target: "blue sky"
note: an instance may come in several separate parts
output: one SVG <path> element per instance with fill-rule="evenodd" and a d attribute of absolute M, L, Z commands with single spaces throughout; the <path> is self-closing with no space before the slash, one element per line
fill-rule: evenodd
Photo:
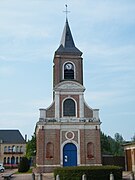
<path fill-rule="evenodd" d="M 39 108 L 46 108 L 52 103 L 52 69 L 54 53 L 59 45 L 65 22 L 65 15 L 63 12 L 67 3 L 70 11 L 68 15 L 69 23 L 76 46 L 83 52 L 84 64 L 84 85 L 86 89 L 85 94 L 85 100 L 91 107 L 100 109 L 101 129 L 104 133 L 113 137 L 115 133 L 120 133 L 126 141 L 131 139 L 135 133 L 135 44 L 135 0 L 85 0 L 84 1 L 78 0 L 67 1 L 59 0 L 55 1 L 51 0 L 1 0 L 0 3 L 0 129 L 19 129 L 23 135 L 27 134 L 29 139 L 34 132 L 35 126 L 39 116 Z"/>

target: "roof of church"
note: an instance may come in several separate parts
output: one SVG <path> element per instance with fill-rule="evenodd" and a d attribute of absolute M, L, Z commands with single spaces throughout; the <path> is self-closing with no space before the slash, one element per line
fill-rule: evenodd
<path fill-rule="evenodd" d="M 14 143 L 18 144 L 22 144 L 26 143 L 24 139 L 19 130 L 0 130 L 0 142 L 3 143 L 16 144 Z"/>
<path fill-rule="evenodd" d="M 82 55 L 82 52 L 77 48 L 76 48 L 72 35 L 69 25 L 67 18 L 66 21 L 62 36 L 59 48 L 57 49 L 55 53 L 57 54 L 66 53 L 81 55 Z"/>

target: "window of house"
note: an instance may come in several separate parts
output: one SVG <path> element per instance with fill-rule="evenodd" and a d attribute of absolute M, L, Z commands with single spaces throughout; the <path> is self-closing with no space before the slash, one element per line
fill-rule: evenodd
<path fill-rule="evenodd" d="M 16 150 L 16 148 L 13 144 L 12 148 L 12 152 L 15 152 Z"/>
<path fill-rule="evenodd" d="M 11 152 L 11 149 L 9 145 L 8 148 L 8 152 Z"/>
<path fill-rule="evenodd" d="M 53 143 L 49 142 L 48 142 L 46 146 L 46 158 L 53 158 L 54 154 L 54 150 Z"/>
<path fill-rule="evenodd" d="M 7 152 L 7 146 L 4 147 L 4 152 Z"/>
<path fill-rule="evenodd" d="M 18 157 L 16 157 L 16 164 L 20 163 L 18 161 Z"/>
<path fill-rule="evenodd" d="M 19 152 L 19 146 L 16 147 L 16 152 Z"/>
<path fill-rule="evenodd" d="M 63 103 L 63 116 L 76 116 L 76 110 L 75 105 L 75 101 L 71 99 L 66 99 Z"/>
<path fill-rule="evenodd" d="M 20 152 L 23 152 L 23 148 L 24 147 L 20 146 Z"/>
<path fill-rule="evenodd" d="M 94 157 L 94 144 L 91 142 L 90 141 L 87 145 L 87 158 L 88 158 L 90 159 Z"/>
<path fill-rule="evenodd" d="M 4 157 L 4 161 L 3 159 L 4 164 L 6 164 L 6 157 Z"/>
<path fill-rule="evenodd" d="M 7 160 L 7 164 L 10 164 L 10 158 L 8 156 Z"/>

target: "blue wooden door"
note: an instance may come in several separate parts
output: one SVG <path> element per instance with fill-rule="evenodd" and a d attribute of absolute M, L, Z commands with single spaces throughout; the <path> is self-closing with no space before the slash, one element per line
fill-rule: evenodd
<path fill-rule="evenodd" d="M 63 151 L 63 166 L 77 166 L 77 150 L 76 146 L 72 143 L 68 143 L 64 146 Z"/>

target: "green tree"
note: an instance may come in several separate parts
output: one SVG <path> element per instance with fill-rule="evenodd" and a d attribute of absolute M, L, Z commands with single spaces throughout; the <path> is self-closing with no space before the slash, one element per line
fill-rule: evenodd
<path fill-rule="evenodd" d="M 101 153 L 104 154 L 110 154 L 111 149 L 110 144 L 110 142 L 108 140 L 107 134 L 106 136 L 105 134 L 101 132 Z"/>
<path fill-rule="evenodd" d="M 27 172 L 28 171 L 30 167 L 28 158 L 26 157 L 22 157 L 22 158 L 19 165 L 18 170 L 18 172 Z"/>
<path fill-rule="evenodd" d="M 122 145 L 124 142 L 124 140 L 122 136 L 118 133 L 116 133 L 114 137 L 115 137 L 114 139 L 110 136 L 108 136 L 101 132 L 101 150 L 102 154 L 109 154 L 119 156 L 124 154 L 124 151 Z"/>
<path fill-rule="evenodd" d="M 26 157 L 29 159 L 34 156 L 36 155 L 36 135 L 34 134 L 31 139 L 32 140 L 28 140 L 26 147 Z"/>
<path fill-rule="evenodd" d="M 115 141 L 121 144 L 123 144 L 124 140 L 122 136 L 123 135 L 121 135 L 118 133 L 117 133 L 113 136 L 115 137 Z"/>
<path fill-rule="evenodd" d="M 135 142 L 135 133 L 134 135 L 131 139 L 132 142 Z"/>
<path fill-rule="evenodd" d="M 118 133 L 116 133 L 114 137 L 115 137 L 115 147 L 114 151 L 115 155 L 124 155 L 124 150 L 122 144 L 124 143 L 124 139 L 123 139 L 122 135 L 121 135 Z"/>

